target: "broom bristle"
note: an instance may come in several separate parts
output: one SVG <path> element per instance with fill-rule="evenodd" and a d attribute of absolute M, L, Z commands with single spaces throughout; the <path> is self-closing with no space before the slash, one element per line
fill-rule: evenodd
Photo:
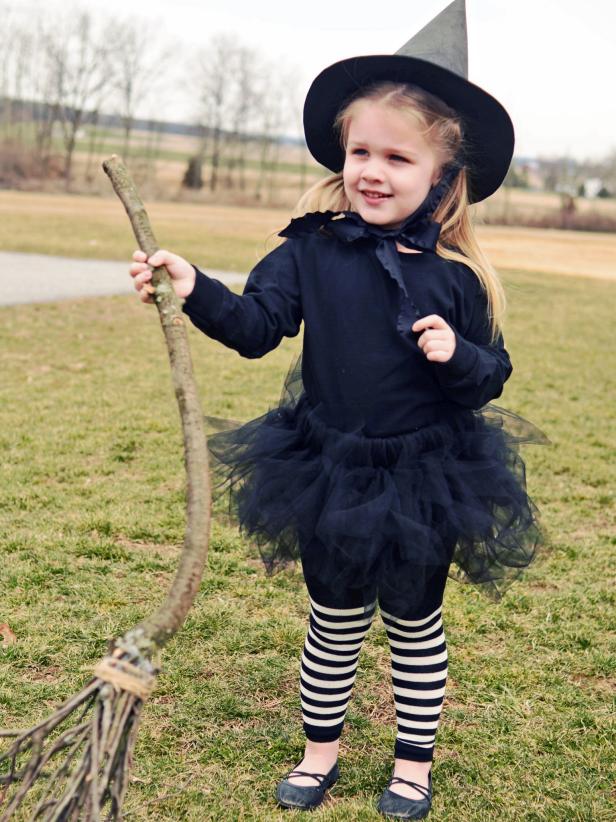
<path fill-rule="evenodd" d="M 15 737 L 8 750 L 0 754 L 0 768 L 8 766 L 7 772 L 0 774 L 0 782 L 8 804 L 0 817 L 0 822 L 8 822 L 16 811 L 28 805 L 32 821 L 57 822 L 81 819 L 90 822 L 119 819 L 127 785 L 137 728 L 142 706 L 154 681 L 151 663 L 142 659 L 139 666 L 124 658 L 117 653 L 102 660 L 96 667 L 97 676 L 78 694 L 68 700 L 44 721 L 24 731 L 1 731 L 0 737 Z M 52 762 L 55 769 L 45 770 Z"/>

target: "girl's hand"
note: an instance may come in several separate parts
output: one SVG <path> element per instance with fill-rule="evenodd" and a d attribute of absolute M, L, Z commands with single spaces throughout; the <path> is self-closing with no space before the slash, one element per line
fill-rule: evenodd
<path fill-rule="evenodd" d="M 140 292 L 140 299 L 146 303 L 154 303 L 153 295 L 154 289 L 150 282 L 152 275 L 152 269 L 164 265 L 170 275 L 174 289 L 178 297 L 185 298 L 192 292 L 195 283 L 196 273 L 192 265 L 181 257 L 161 249 L 156 252 L 146 261 L 146 254 L 140 250 L 135 251 L 133 255 L 134 262 L 129 269 L 129 273 L 134 279 L 135 289 Z"/>
<path fill-rule="evenodd" d="M 428 360 L 438 362 L 447 362 L 453 355 L 456 345 L 454 332 L 441 316 L 432 314 L 419 319 L 412 326 L 412 331 L 419 332 L 426 329 L 422 335 L 416 341 Z"/>

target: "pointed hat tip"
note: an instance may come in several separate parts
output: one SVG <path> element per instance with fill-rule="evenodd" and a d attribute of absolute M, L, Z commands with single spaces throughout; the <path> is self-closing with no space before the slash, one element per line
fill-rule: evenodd
<path fill-rule="evenodd" d="M 468 79 L 468 55 L 466 13 L 466 7 L 465 0 L 454 0 L 446 7 L 396 52 L 396 54 L 421 59 L 438 65 Z"/>

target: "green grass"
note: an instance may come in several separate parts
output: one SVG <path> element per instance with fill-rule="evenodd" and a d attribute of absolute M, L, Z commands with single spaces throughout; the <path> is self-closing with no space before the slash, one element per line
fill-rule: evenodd
<path fill-rule="evenodd" d="M 435 755 L 433 820 L 473 822 L 535 820 L 605 822 L 614 818 L 614 688 L 616 681 L 614 562 L 615 361 L 613 340 L 614 284 L 601 281 L 510 273 L 505 278 L 511 305 L 506 337 L 515 372 L 497 403 L 529 418 L 547 432 L 553 445 L 526 450 L 528 483 L 550 539 L 550 550 L 496 606 L 476 591 L 450 580 L 444 602 L 450 673 Z M 175 568 L 184 527 L 183 470 L 180 433 L 162 335 L 154 312 L 132 296 L 5 308 L 0 311 L 0 366 L 2 370 L 0 530 L 0 623 L 8 622 L 18 642 L 0 649 L 0 715 L 2 726 L 24 726 L 43 716 L 83 685 L 110 638 L 122 633 L 159 602 Z M 255 551 L 228 522 L 221 504 L 217 505 L 206 577 L 186 625 L 164 653 L 162 674 L 144 712 L 127 803 L 128 820 L 278 820 L 302 817 L 275 809 L 274 784 L 299 758 L 303 740 L 298 703 L 298 669 L 309 604 L 298 569 L 265 578 Z M 310 817 L 319 820 L 378 820 L 374 805 L 390 773 L 395 727 L 385 634 L 378 618 L 366 640 L 342 745 L 340 778 L 327 804 Z M 284 372 L 301 341 L 289 340 L 261 361 L 247 361 L 190 328 L 193 355 L 205 413 L 242 419 L 257 415 L 277 401 Z"/>
<path fill-rule="evenodd" d="M 90 196 L 56 195 L 8 191 L 0 192 L 0 250 L 94 259 L 107 258 L 129 262 L 136 243 L 126 216 L 115 198 L 104 199 Z M 207 206 L 184 203 L 148 203 L 147 207 L 160 247 L 171 249 L 200 265 L 215 269 L 249 271 L 272 245 L 272 237 L 290 221 L 288 210 L 262 208 L 258 209 L 233 206 Z"/>

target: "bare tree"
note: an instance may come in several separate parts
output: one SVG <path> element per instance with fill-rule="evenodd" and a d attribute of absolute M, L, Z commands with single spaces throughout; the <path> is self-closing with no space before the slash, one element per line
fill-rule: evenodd
<path fill-rule="evenodd" d="M 2 24 L 0 28 L 0 121 L 2 129 L 1 177 L 11 184 L 18 177 L 28 176 L 33 170 L 34 113 L 38 110 L 34 102 L 34 90 L 40 71 L 40 62 L 38 44 L 39 28 L 25 25 L 6 5 L 0 5 Z"/>
<path fill-rule="evenodd" d="M 599 175 L 602 179 L 603 185 L 611 194 L 612 196 L 616 195 L 616 145 L 599 164 Z"/>
<path fill-rule="evenodd" d="M 231 110 L 230 114 L 231 142 L 236 154 L 228 162 L 228 187 L 233 186 L 231 177 L 234 166 L 238 168 L 238 181 L 240 189 L 244 191 L 246 184 L 245 174 L 246 160 L 246 150 L 250 133 L 254 130 L 254 122 L 258 109 L 257 102 L 258 98 L 257 91 L 258 78 L 262 70 L 260 57 L 255 50 L 245 46 L 239 46 L 236 51 L 232 74 L 233 82 Z"/>
<path fill-rule="evenodd" d="M 194 187 L 198 187 L 201 162 L 207 153 L 211 165 L 209 183 L 210 190 L 215 191 L 220 183 L 220 170 L 225 158 L 227 170 L 226 182 L 229 187 L 233 184 L 233 171 L 237 169 L 240 189 L 246 189 L 246 150 L 251 140 L 258 140 L 260 151 L 259 166 L 255 194 L 261 200 L 266 187 L 271 194 L 274 184 L 272 175 L 276 169 L 280 150 L 279 136 L 292 120 L 291 112 L 298 107 L 296 89 L 297 79 L 292 69 L 267 63 L 258 52 L 240 44 L 234 36 L 226 34 L 213 37 L 199 55 L 197 65 L 201 104 L 201 121 L 204 131 L 201 153 L 192 159 L 185 180 L 192 179 Z"/>
<path fill-rule="evenodd" d="M 233 85 L 233 73 L 231 67 L 236 64 L 238 49 L 235 38 L 227 34 L 213 36 L 206 47 L 199 54 L 197 59 L 198 87 L 200 89 L 201 121 L 210 138 L 209 140 L 211 169 L 209 187 L 211 191 L 215 191 L 218 185 L 224 137 L 230 126 L 230 115 L 235 91 Z M 208 144 L 204 140 L 204 148 Z"/>
<path fill-rule="evenodd" d="M 278 164 L 280 149 L 280 139 L 285 129 L 288 125 L 291 108 L 289 102 L 289 78 L 287 72 L 282 73 L 277 65 L 269 64 L 263 68 L 259 93 L 259 108 L 260 116 L 258 124 L 258 129 L 260 146 L 259 169 L 256 184 L 255 195 L 258 200 L 263 201 L 265 188 L 270 199 L 273 193 L 274 177 Z"/>
<path fill-rule="evenodd" d="M 0 87 L 1 113 L 4 136 L 9 141 L 22 143 L 24 135 L 25 103 L 24 99 L 28 91 L 28 81 L 31 75 L 30 60 L 33 50 L 32 35 L 19 21 L 9 6 L 0 3 L 0 18 L 2 22 L 0 29 Z"/>
<path fill-rule="evenodd" d="M 10 91 L 12 63 L 14 56 L 14 24 L 5 5 L 0 4 L 0 13 L 3 22 L 0 30 L 0 115 L 4 140 L 9 138 L 12 112 L 11 108 Z"/>
<path fill-rule="evenodd" d="M 157 41 L 156 28 L 152 22 L 132 18 L 119 23 L 117 29 L 112 55 L 115 68 L 114 91 L 118 101 L 123 130 L 122 153 L 126 160 L 129 153 L 131 136 L 137 112 L 145 104 L 149 102 L 154 94 L 160 94 L 162 90 L 161 81 L 169 68 L 172 51 L 167 48 L 166 52 Z"/>
<path fill-rule="evenodd" d="M 98 111 L 113 81 L 111 54 L 113 30 L 110 23 L 100 24 L 87 12 L 81 11 L 67 19 L 61 28 L 46 34 L 46 50 L 52 87 L 61 125 L 64 148 L 64 177 L 67 189 L 70 188 L 74 155 L 78 134 L 87 117 L 88 111 Z"/>
<path fill-rule="evenodd" d="M 279 99 L 279 108 L 277 130 L 274 136 L 273 159 L 271 166 L 269 180 L 268 195 L 270 202 L 274 200 L 274 192 L 278 169 L 279 157 L 284 138 L 290 131 L 297 121 L 297 113 L 301 111 L 298 91 L 300 83 L 299 73 L 290 65 L 285 71 L 283 81 L 278 72 L 275 90 Z"/>
<path fill-rule="evenodd" d="M 28 33 L 30 39 L 29 60 L 27 71 L 27 95 L 30 101 L 30 118 L 33 137 L 33 165 L 37 173 L 44 178 L 48 176 L 53 149 L 53 138 L 54 126 L 60 122 L 61 104 L 54 86 L 50 55 L 48 45 L 55 37 L 60 38 L 62 33 L 51 19 L 42 17 L 37 19 Z"/>

